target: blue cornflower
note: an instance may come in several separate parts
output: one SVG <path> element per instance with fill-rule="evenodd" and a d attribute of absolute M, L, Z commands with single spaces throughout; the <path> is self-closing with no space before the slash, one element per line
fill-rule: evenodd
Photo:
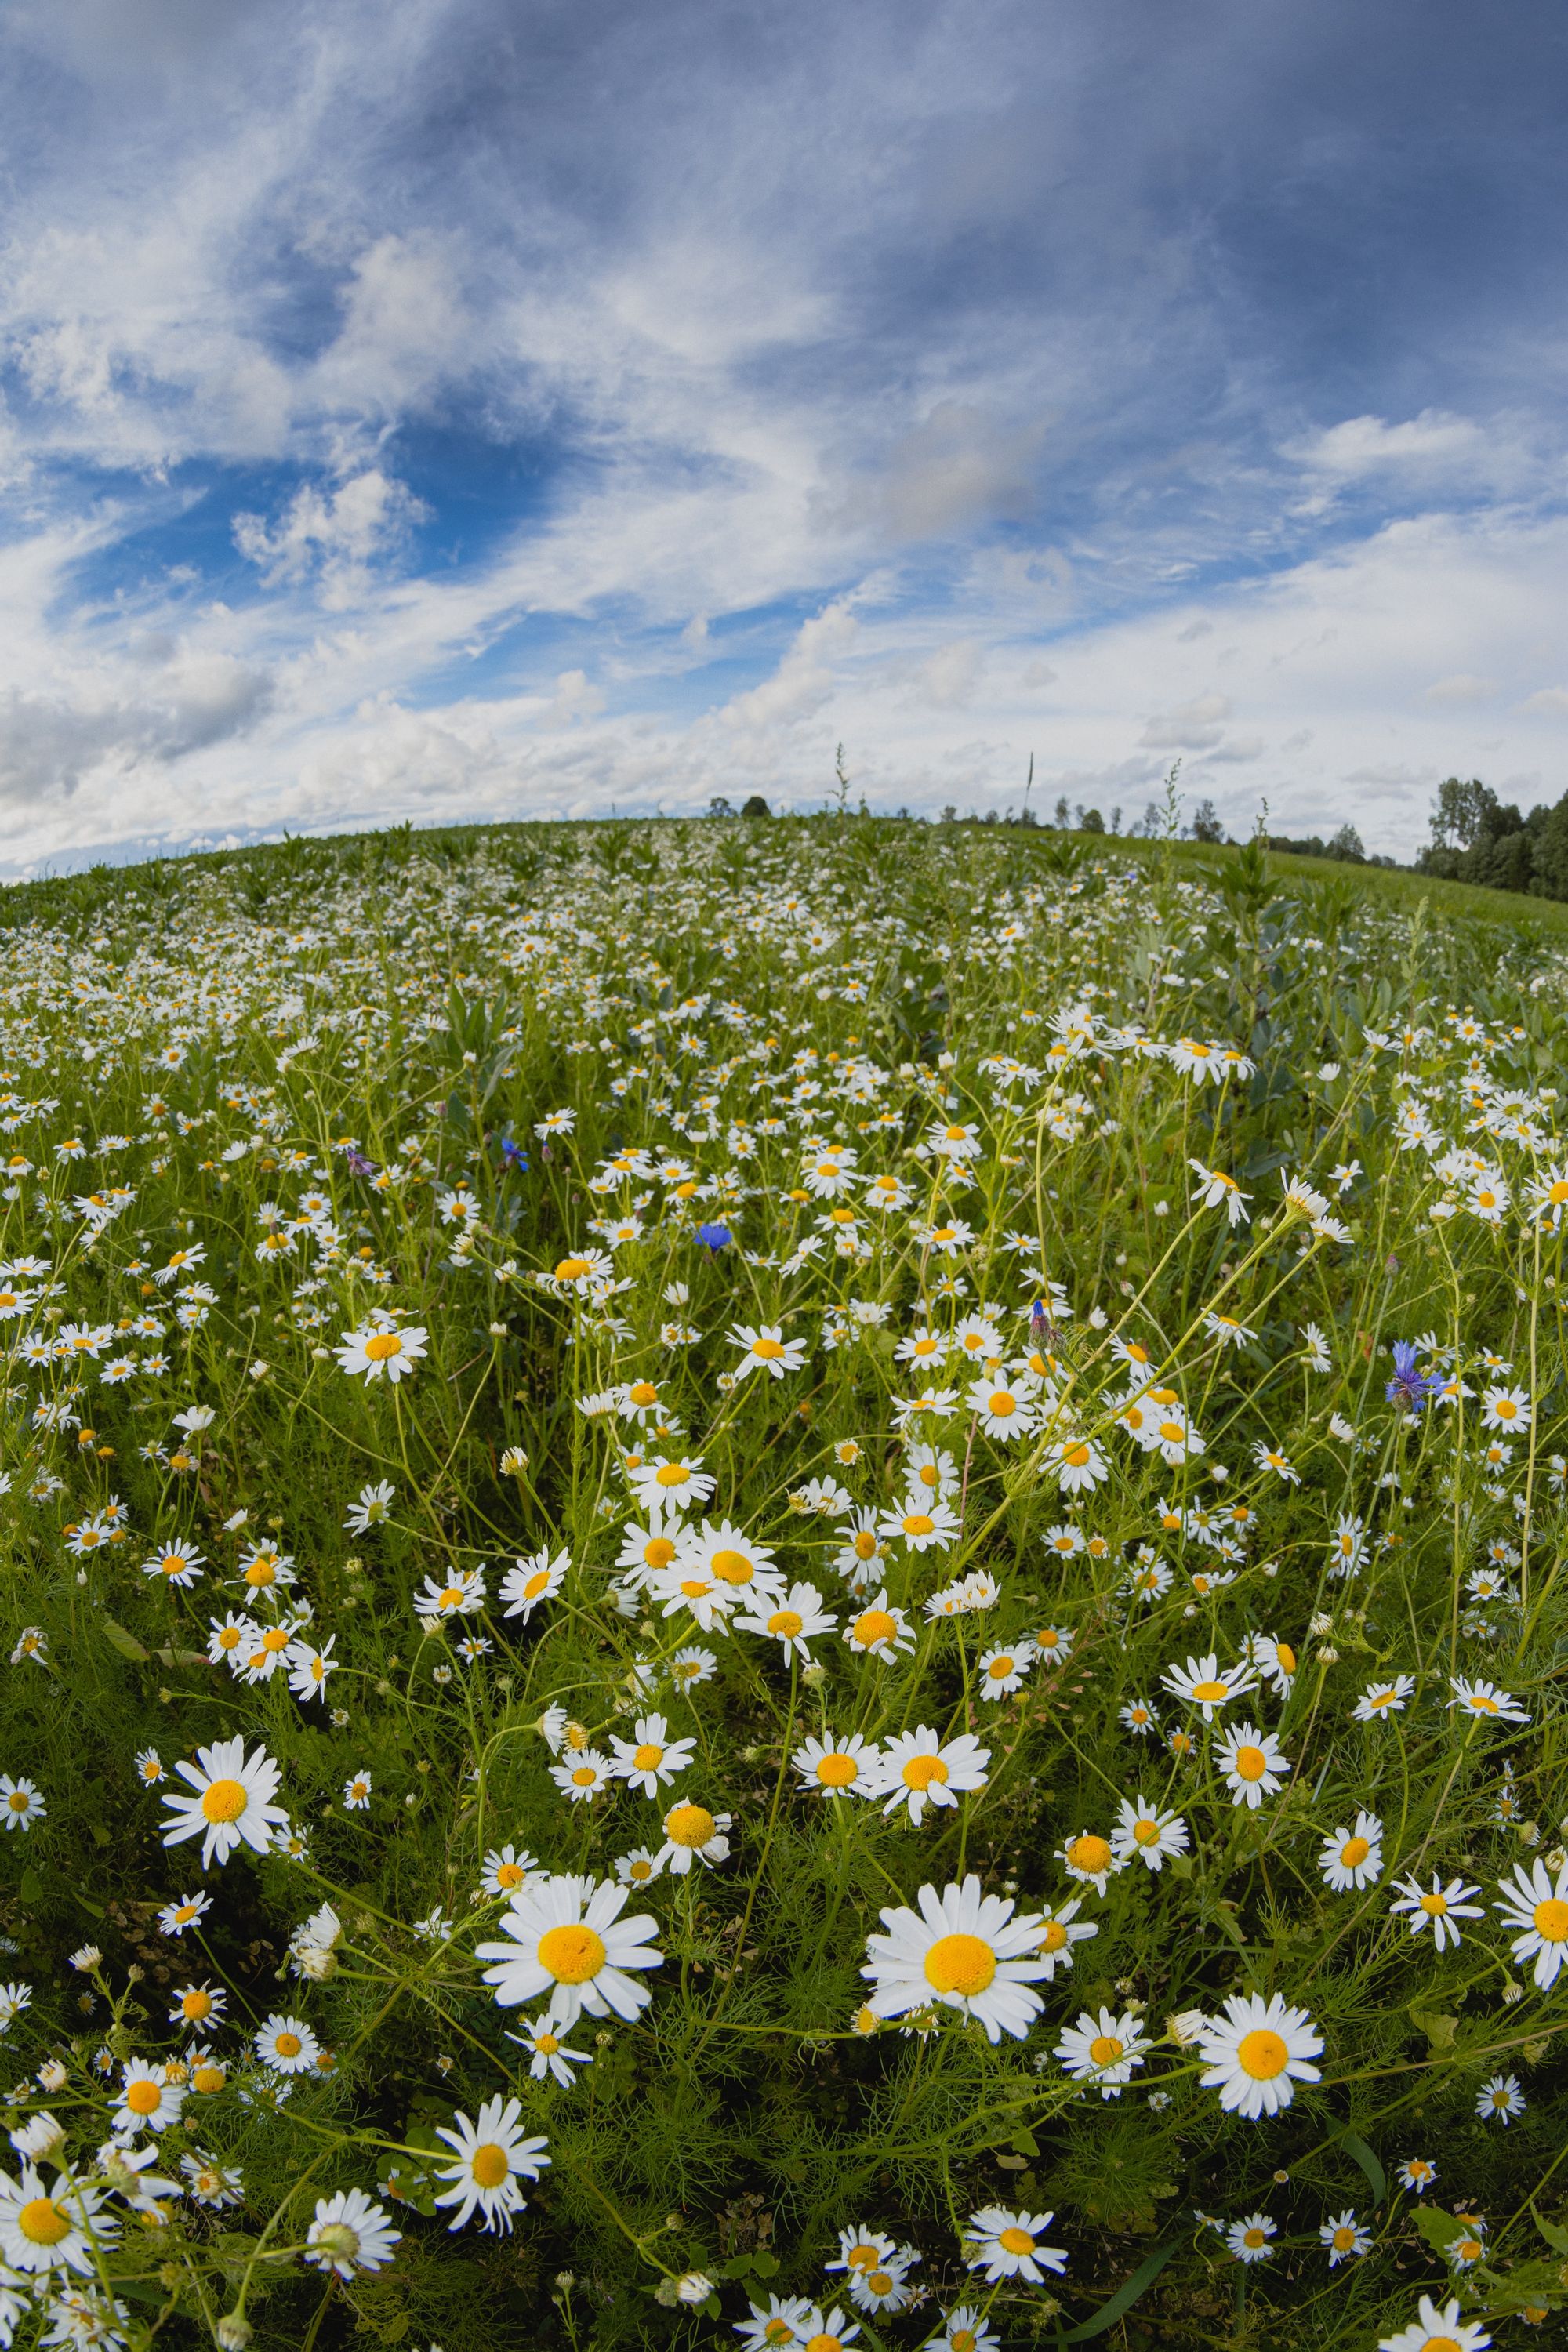
<path fill-rule="evenodd" d="M 499 1139 L 503 1164 L 518 1169 L 521 1172 L 527 1172 L 530 1165 L 528 1158 L 521 1146 L 511 1137 L 503 1135 Z"/>
<path fill-rule="evenodd" d="M 1415 1414 L 1442 1386 L 1437 1375 L 1421 1372 L 1416 1364 L 1417 1349 L 1415 1342 L 1397 1341 L 1393 1343 L 1394 1376 L 1385 1388 L 1386 1401 Z"/>
<path fill-rule="evenodd" d="M 697 1225 L 695 1236 L 699 1244 L 713 1254 L 730 1245 L 732 1239 L 731 1229 L 721 1223 L 703 1223 Z"/>

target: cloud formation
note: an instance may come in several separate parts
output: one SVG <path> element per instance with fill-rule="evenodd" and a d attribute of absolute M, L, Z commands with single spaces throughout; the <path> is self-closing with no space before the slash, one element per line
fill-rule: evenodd
<path fill-rule="evenodd" d="M 1568 457 L 1549 334 L 1568 177 L 1561 22 L 1546 0 L 1479 19 L 1458 0 L 1269 12 L 1129 0 L 1044 16 L 1026 0 L 874 0 L 856 10 L 696 0 L 583 10 L 547 0 L 261 0 L 239 12 L 179 0 L 16 0 L 0 23 L 0 115 L 13 173 L 0 260 L 0 467 L 10 519 L 0 564 L 0 869 L 81 858 L 132 844 L 401 818 L 691 807 L 738 787 L 799 805 L 830 794 L 837 742 L 873 803 L 1005 806 L 1035 756 L 1037 806 L 1061 793 L 1138 811 L 1173 759 L 1231 821 L 1321 830 L 1352 816 L 1373 847 L 1414 847 L 1434 783 L 1457 768 L 1526 802 L 1565 786 Z"/>

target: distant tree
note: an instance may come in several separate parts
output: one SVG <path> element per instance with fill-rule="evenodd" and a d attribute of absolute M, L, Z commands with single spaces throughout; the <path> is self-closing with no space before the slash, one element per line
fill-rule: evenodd
<path fill-rule="evenodd" d="M 1434 848 L 1456 847 L 1467 851 L 1493 832 L 1499 807 L 1496 796 L 1479 779 L 1462 780 L 1452 775 L 1440 784 L 1430 819 Z"/>
<path fill-rule="evenodd" d="M 1069 804 L 1066 796 L 1062 795 L 1058 798 L 1055 807 L 1054 821 L 1057 827 L 1064 830 L 1069 827 L 1071 821 Z"/>
<path fill-rule="evenodd" d="M 711 796 L 709 806 L 709 814 L 711 818 L 729 818 L 734 815 L 735 812 L 729 799 L 724 794 Z"/>
<path fill-rule="evenodd" d="M 1430 819 L 1432 842 L 1416 861 L 1420 870 L 1449 878 L 1510 890 L 1547 894 L 1538 877 L 1538 853 L 1554 813 L 1538 807 L 1526 821 L 1516 803 L 1501 803 L 1493 791 L 1480 780 L 1448 777 L 1440 784 Z"/>
<path fill-rule="evenodd" d="M 1223 844 L 1226 838 L 1225 828 L 1219 818 L 1212 799 L 1205 797 L 1198 802 L 1194 811 L 1188 829 L 1194 841 L 1211 845 Z"/>
<path fill-rule="evenodd" d="M 1360 835 L 1354 825 L 1346 821 L 1325 845 L 1323 853 L 1327 857 L 1346 862 L 1366 863 L 1366 853 Z"/>
<path fill-rule="evenodd" d="M 957 816 L 956 804 L 949 803 L 942 806 L 941 813 L 941 821 L 947 824 L 955 823 Z"/>
<path fill-rule="evenodd" d="M 1120 835 L 1122 812 L 1121 804 L 1113 806 L 1110 818 L 1110 830 L 1112 835 Z"/>
<path fill-rule="evenodd" d="M 1078 829 L 1089 834 L 1101 835 L 1106 831 L 1103 818 L 1098 808 L 1092 807 L 1086 808 L 1079 804 L 1077 814 Z"/>
<path fill-rule="evenodd" d="M 767 801 L 762 795 L 753 793 L 747 798 L 742 806 L 741 814 L 743 818 L 771 818 L 771 811 Z"/>

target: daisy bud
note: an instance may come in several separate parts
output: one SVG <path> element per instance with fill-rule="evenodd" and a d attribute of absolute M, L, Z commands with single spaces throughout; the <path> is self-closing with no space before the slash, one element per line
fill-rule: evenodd
<path fill-rule="evenodd" d="M 253 2329 L 239 2311 L 221 2316 L 216 2322 L 214 2329 L 215 2340 L 225 2352 L 243 2352 L 252 2340 Z"/>
<path fill-rule="evenodd" d="M 1188 2047 L 1196 2042 L 1208 2021 L 1204 2011 L 1194 2010 L 1169 2014 L 1166 2021 L 1167 2034 L 1182 2047 Z"/>

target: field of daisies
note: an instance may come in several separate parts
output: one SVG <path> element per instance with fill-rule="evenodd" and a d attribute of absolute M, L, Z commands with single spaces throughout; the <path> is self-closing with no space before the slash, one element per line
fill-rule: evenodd
<path fill-rule="evenodd" d="M 5 1350 L 0 1680 L 0 2346 L 846 2352 L 1001 2352 L 1058 2345 L 1460 2352 L 1552 2338 L 1568 2302 L 1568 1360 L 1563 1352 L 1568 952 L 1528 925 L 1469 921 L 1234 854 L 849 818 L 384 835 L 77 878 L 0 900 L 0 1345 Z"/>

